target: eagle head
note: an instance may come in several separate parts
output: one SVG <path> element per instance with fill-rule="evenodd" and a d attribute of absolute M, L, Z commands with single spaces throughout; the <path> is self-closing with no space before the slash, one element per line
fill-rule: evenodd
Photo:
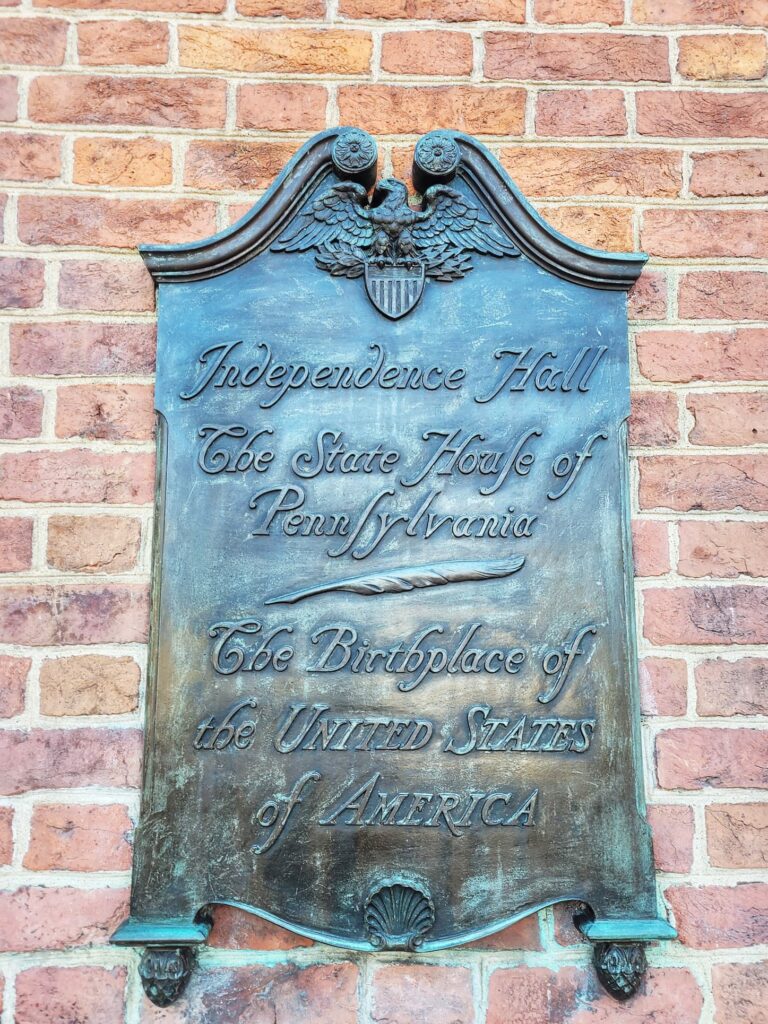
<path fill-rule="evenodd" d="M 407 187 L 405 183 L 395 178 L 386 178 L 380 180 L 375 187 L 372 199 L 371 205 L 375 207 L 385 202 L 394 203 L 407 203 L 408 193 Z"/>

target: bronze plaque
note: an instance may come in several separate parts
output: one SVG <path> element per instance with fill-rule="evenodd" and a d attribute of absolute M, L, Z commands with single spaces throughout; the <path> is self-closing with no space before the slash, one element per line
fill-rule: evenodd
<path fill-rule="evenodd" d="M 480 938 L 556 900 L 580 900 L 587 906 L 581 926 L 593 940 L 627 942 L 673 935 L 658 915 L 650 843 L 641 793 L 626 436 L 629 396 L 626 296 L 646 257 L 585 250 L 543 223 L 483 146 L 458 132 L 432 132 L 419 141 L 413 175 L 424 202 L 412 207 L 402 181 L 376 179 L 376 144 L 361 130 L 338 128 L 309 141 L 252 211 L 226 233 L 190 246 L 146 247 L 142 253 L 158 285 L 158 489 L 144 794 L 136 847 L 131 917 L 116 941 L 180 946 L 205 939 L 208 905 L 232 903 L 312 938 L 356 949 L 432 950 Z"/>

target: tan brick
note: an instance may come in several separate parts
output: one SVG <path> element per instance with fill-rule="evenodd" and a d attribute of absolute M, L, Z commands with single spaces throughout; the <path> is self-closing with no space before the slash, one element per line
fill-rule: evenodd
<path fill-rule="evenodd" d="M 0 307 L 9 308 L 34 308 L 42 303 L 44 292 L 44 266 L 41 260 L 11 257 L 2 257 L 0 261 Z"/>
<path fill-rule="evenodd" d="M 533 33 L 491 31 L 485 34 L 485 51 L 484 76 L 490 79 L 572 81 L 670 81 L 670 75 L 667 40 L 662 36 L 644 36 L 615 33 L 588 32 L 572 33 L 563 32 Z"/>
<path fill-rule="evenodd" d="M 715 1005 L 715 1024 L 768 1024 L 768 960 L 758 962 L 729 964 L 717 963 L 712 966 L 712 987 Z"/>
<path fill-rule="evenodd" d="M 29 133 L 1 132 L 0 137 L 0 178 L 15 181 L 42 181 L 58 178 L 61 171 L 61 141 L 53 136 Z"/>
<path fill-rule="evenodd" d="M 759 586 L 690 587 L 665 590 L 649 589 L 644 592 L 644 636 L 652 643 L 662 646 L 673 644 L 760 644 L 768 642 L 768 590 Z"/>
<path fill-rule="evenodd" d="M 659 150 L 644 150 L 625 148 L 592 147 L 586 148 L 531 146 L 502 147 L 500 155 L 502 164 L 527 196 L 559 196 L 568 198 L 574 195 L 587 196 L 677 196 L 682 186 L 682 165 L 680 155 Z"/>
<path fill-rule="evenodd" d="M 768 939 L 768 885 L 760 883 L 743 883 L 732 886 L 705 886 L 699 887 L 675 886 L 666 890 L 666 896 L 672 906 L 680 939 L 683 944 L 696 949 L 732 948 L 765 943 Z"/>
<path fill-rule="evenodd" d="M 153 326 L 142 324 L 101 324 L 94 322 L 79 323 L 59 321 L 55 324 L 16 323 L 11 326 L 11 372 L 22 375 L 54 376 L 61 375 L 147 375 L 152 373 L 155 361 L 155 331 Z"/>
<path fill-rule="evenodd" d="M 53 716 L 129 714 L 137 709 L 141 671 L 138 664 L 130 656 L 77 655 L 45 659 L 40 669 L 40 707 L 43 714 Z"/>
<path fill-rule="evenodd" d="M 25 517 L 3 517 L 0 521 L 0 573 L 17 572 L 30 569 L 32 564 L 32 550 L 33 522 L 31 518 Z"/>
<path fill-rule="evenodd" d="M 607 206 L 602 207 L 588 206 L 548 206 L 541 204 L 540 211 L 545 219 L 557 230 L 583 245 L 599 249 L 625 252 L 633 248 L 632 211 L 629 207 Z"/>
<path fill-rule="evenodd" d="M 251 29 L 231 28 L 220 25 L 181 25 L 179 29 L 179 60 L 182 67 L 207 68 L 256 73 L 265 72 L 345 75 L 366 73 L 370 67 L 372 48 L 371 36 L 369 32 L 347 29 Z"/>
<path fill-rule="evenodd" d="M 663 447 L 674 445 L 679 439 L 678 414 L 677 398 L 673 392 L 655 391 L 636 391 L 632 394 L 631 405 L 631 415 L 629 423 L 629 445 Z"/>
<path fill-rule="evenodd" d="M 266 188 L 298 148 L 294 143 L 269 142 L 238 140 L 232 141 L 206 140 L 191 142 L 188 147 L 184 176 L 185 185 L 194 188 L 219 190 L 224 188 L 245 189 Z"/>
<path fill-rule="evenodd" d="M 648 806 L 648 821 L 652 828 L 654 860 L 658 870 L 667 872 L 684 873 L 690 871 L 693 859 L 694 825 L 693 809 L 687 806 L 671 805 Z"/>
<path fill-rule="evenodd" d="M 210 202 L 175 199 L 106 199 L 99 197 L 72 196 L 24 195 L 19 198 L 19 234 L 23 242 L 33 245 L 87 245 L 132 248 L 139 244 L 149 242 L 159 243 L 186 242 L 211 235 L 216 229 L 215 205 Z"/>
<path fill-rule="evenodd" d="M 541 90 L 536 101 L 535 126 L 537 136 L 601 136 L 626 135 L 627 124 L 624 94 L 620 89 L 581 89 L 576 88 L 567 90 Z"/>
<path fill-rule="evenodd" d="M 75 140 L 73 178 L 76 184 L 113 186 L 118 188 L 135 187 L 145 188 L 170 184 L 172 179 L 172 153 L 170 144 L 147 137 L 126 139 L 103 137 L 84 137 Z"/>
<path fill-rule="evenodd" d="M 155 421 L 152 386 L 148 385 L 128 384 L 81 384 L 58 388 L 56 419 L 56 434 L 60 437 L 77 437 L 106 440 L 149 440 L 153 437 Z"/>
<path fill-rule="evenodd" d="M 638 520 L 633 522 L 632 529 L 635 575 L 639 577 L 659 576 L 667 574 L 670 570 L 669 539 L 667 524 L 663 522 Z"/>
<path fill-rule="evenodd" d="M 69 260 L 61 263 L 58 290 L 58 304 L 61 309 L 71 310 L 130 312 L 153 310 L 155 306 L 154 282 L 139 258 L 130 261 L 101 259 L 97 260 Z"/>
<path fill-rule="evenodd" d="M 768 788 L 768 732 L 755 729 L 742 728 L 738 729 L 691 727 L 662 730 L 656 738 L 656 762 L 659 786 L 664 789 L 676 789 L 689 790 L 733 788 Z"/>
<path fill-rule="evenodd" d="M 167 63 L 169 54 L 169 29 L 167 24 L 157 21 L 143 21 L 139 19 L 125 20 L 80 21 L 77 28 L 78 55 L 81 65 L 162 65 Z"/>
<path fill-rule="evenodd" d="M 48 531 L 47 561 L 50 566 L 63 571 L 80 572 L 117 572 L 126 571 L 135 567 L 140 545 L 141 525 L 137 518 L 118 516 L 54 516 L 49 519 Z"/>
<path fill-rule="evenodd" d="M 312 940 L 272 924 L 257 916 L 235 907 L 220 905 L 215 907 L 213 926 L 206 943 L 213 948 L 238 949 L 251 949 L 281 951 L 314 945 Z"/>
<path fill-rule="evenodd" d="M 225 9 L 227 0 L 33 0 L 34 6 L 44 8 L 53 7 L 61 9 L 86 10 L 94 9 L 98 11 L 113 10 L 127 10 L 153 12 L 162 11 L 178 13 L 222 13 Z"/>
<path fill-rule="evenodd" d="M 471 72 L 473 60 L 473 44 L 471 36 L 464 32 L 433 31 L 421 29 L 412 31 L 387 32 L 382 36 L 381 70 L 397 74 L 464 76 Z"/>
<path fill-rule="evenodd" d="M 642 714 L 654 716 L 680 716 L 685 714 L 687 707 L 687 667 L 685 662 L 679 659 L 655 657 L 643 657 L 639 664 L 640 701 Z"/>
<path fill-rule="evenodd" d="M 37 646 L 66 644 L 117 643 L 140 643 L 146 641 L 148 620 L 148 596 L 146 587 L 136 584 L 91 584 L 31 585 L 8 585 L 0 587 L 0 621 L 5 633 L 5 642 Z"/>
<path fill-rule="evenodd" d="M 236 0 L 236 8 L 239 14 L 252 17 L 269 17 L 310 18 L 321 19 L 325 13 L 325 0 Z"/>
<path fill-rule="evenodd" d="M 757 392 L 750 393 L 740 392 L 736 393 L 693 393 L 688 395 L 686 404 L 695 421 L 688 438 L 693 444 L 732 446 L 768 443 L 768 394 Z"/>
<path fill-rule="evenodd" d="M 612 25 L 622 24 L 624 20 L 624 0 L 535 0 L 534 16 L 537 21 L 550 24 L 585 24 L 598 23 Z"/>
<path fill-rule="evenodd" d="M 41 392 L 30 387 L 22 385 L 7 387 L 0 387 L 0 439 L 14 439 L 33 438 L 39 436 L 41 431 L 44 400 Z"/>
<path fill-rule="evenodd" d="M 725 211 L 697 209 L 693 210 L 656 208 L 644 211 L 640 245 L 651 255 L 672 258 L 688 257 L 701 258 L 733 257 L 762 258 L 768 256 L 768 212 L 756 210 L 729 210 Z"/>
<path fill-rule="evenodd" d="M 710 864 L 717 867 L 730 868 L 762 869 L 768 866 L 768 845 L 764 842 L 768 828 L 768 803 L 746 803 L 742 804 L 711 804 L 706 807 L 706 822 L 707 848 Z"/>
<path fill-rule="evenodd" d="M 347 17 L 355 18 L 434 20 L 450 22 L 458 22 L 482 20 L 522 24 L 525 20 L 525 0 L 340 0 L 339 12 Z"/>
<path fill-rule="evenodd" d="M 642 374 L 650 380 L 683 383 L 701 380 L 720 381 L 763 380 L 768 359 L 768 329 L 733 329 L 708 331 L 664 330 L 644 331 L 638 334 L 636 341 L 639 364 Z"/>
<path fill-rule="evenodd" d="M 730 79 L 753 80 L 763 78 L 768 66 L 768 47 L 763 36 L 750 33 L 731 33 L 681 36 L 678 40 L 679 53 L 678 70 L 683 77 L 700 80 L 726 80 Z"/>
<path fill-rule="evenodd" d="M 768 109 L 762 93 L 754 91 L 740 93 L 719 91 L 670 90 L 662 91 L 650 90 L 639 92 L 636 98 L 638 132 L 643 135 L 677 138 L 718 138 L 761 137 L 768 135 Z"/>
<path fill-rule="evenodd" d="M 697 692 L 697 711 L 700 716 L 768 715 L 768 659 L 753 657 L 731 660 L 717 658 L 701 662 L 696 666 L 695 673 Z"/>
<path fill-rule="evenodd" d="M 154 457 L 148 453 L 108 454 L 82 449 L 53 450 L 0 454 L 0 500 L 12 500 L 38 502 L 145 504 L 152 501 L 154 489 Z"/>
<path fill-rule="evenodd" d="M 116 888 L 28 887 L 0 892 L 0 946 L 10 952 L 24 952 L 61 949 L 98 944 L 105 946 L 111 934 L 128 915 L 129 890 Z M 35 986 L 38 996 L 41 990 Z"/>
<path fill-rule="evenodd" d="M 67 23 L 61 19 L 39 17 L 17 18 L 0 17 L 0 63 L 14 65 L 60 66 L 64 60 L 66 45 Z"/>
<path fill-rule="evenodd" d="M 131 867 L 131 847 L 128 840 L 133 827 L 124 804 L 94 805 L 72 804 L 38 804 L 33 809 L 29 846 L 23 861 L 24 867 L 30 870 L 105 871 L 124 870 Z"/>
<path fill-rule="evenodd" d="M 372 981 L 372 1022 L 379 1024 L 441 1024 L 448 1019 L 454 1024 L 473 1024 L 476 1020 L 473 997 L 471 972 L 466 968 L 419 965 L 394 964 L 380 967 L 375 971 Z"/>
<path fill-rule="evenodd" d="M 680 317 L 692 319 L 709 319 L 758 320 L 768 319 L 768 275 L 750 271 L 701 271 L 688 273 L 682 276 L 679 287 L 678 300 Z"/>
<path fill-rule="evenodd" d="M 768 0 L 707 0 L 634 0 L 632 11 L 633 19 L 640 23 L 663 24 L 719 24 L 768 25 Z"/>
<path fill-rule="evenodd" d="M 123 1019 L 124 1000 L 127 972 L 123 966 L 110 969 L 90 966 L 72 967 L 34 967 L 20 972 L 16 979 L 15 1024 L 61 1024 L 65 1022 L 116 1022 Z"/>
<path fill-rule="evenodd" d="M 694 152 L 691 156 L 693 166 L 690 187 L 692 194 L 704 197 L 761 196 L 768 194 L 768 150 L 750 149 L 740 149 L 735 151 Z"/>
<path fill-rule="evenodd" d="M 768 523 L 756 523 L 737 521 L 718 522 L 714 521 L 691 520 L 681 522 L 679 526 L 679 559 L 678 572 L 682 575 L 696 578 L 710 576 L 725 578 L 737 576 L 741 574 L 760 577 L 768 575 Z"/>
<path fill-rule="evenodd" d="M 338 94 L 340 121 L 345 124 L 364 124 L 373 134 L 412 133 L 426 122 L 433 128 L 447 128 L 479 134 L 521 134 L 524 126 L 525 90 L 515 88 L 488 88 L 464 86 L 432 86 L 355 85 L 339 87 Z"/>
<path fill-rule="evenodd" d="M 226 83 L 212 78 L 188 77 L 178 75 L 159 77 L 61 74 L 36 78 L 30 83 L 29 108 L 31 119 L 41 123 L 51 123 L 196 128 L 224 127 Z"/>
<path fill-rule="evenodd" d="M 238 88 L 236 122 L 238 127 L 263 129 L 275 131 L 286 130 L 319 130 L 325 127 L 328 92 L 322 85 L 281 82 L 275 83 L 244 84 Z"/>
<path fill-rule="evenodd" d="M 32 664 L 31 659 L 6 655 L 0 655 L 0 718 L 10 718 L 22 713 L 24 709 L 26 682 Z"/>

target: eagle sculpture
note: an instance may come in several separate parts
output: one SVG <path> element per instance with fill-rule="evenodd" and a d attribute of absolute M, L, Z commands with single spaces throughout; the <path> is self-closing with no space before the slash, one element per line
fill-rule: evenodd
<path fill-rule="evenodd" d="M 408 205 L 408 190 L 404 182 L 388 177 L 377 184 L 370 204 L 365 187 L 352 181 L 343 181 L 320 194 L 280 236 L 272 246 L 273 251 L 297 252 L 315 249 L 317 266 L 335 276 L 354 278 L 364 275 L 369 296 L 378 309 L 393 319 L 403 315 L 415 306 L 421 296 L 425 277 L 448 281 L 462 277 L 472 269 L 471 252 L 501 257 L 519 255 L 519 250 L 482 209 L 456 189 L 440 184 L 427 188 L 420 211 Z"/>

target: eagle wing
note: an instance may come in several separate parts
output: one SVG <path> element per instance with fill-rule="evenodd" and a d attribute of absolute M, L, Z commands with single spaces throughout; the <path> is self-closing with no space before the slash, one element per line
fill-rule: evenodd
<path fill-rule="evenodd" d="M 447 186 L 438 184 L 429 188 L 424 195 L 424 209 L 410 229 L 411 236 L 417 248 L 422 251 L 447 245 L 460 251 L 469 250 L 496 256 L 519 256 L 519 249 L 500 230 L 486 213 L 458 191 Z"/>
<path fill-rule="evenodd" d="M 339 242 L 359 249 L 365 249 L 373 243 L 374 231 L 369 212 L 365 207 L 367 192 L 362 185 L 352 182 L 342 182 L 330 188 L 313 201 L 280 236 L 271 248 L 276 251 L 305 251 L 312 248 L 319 249 Z"/>

